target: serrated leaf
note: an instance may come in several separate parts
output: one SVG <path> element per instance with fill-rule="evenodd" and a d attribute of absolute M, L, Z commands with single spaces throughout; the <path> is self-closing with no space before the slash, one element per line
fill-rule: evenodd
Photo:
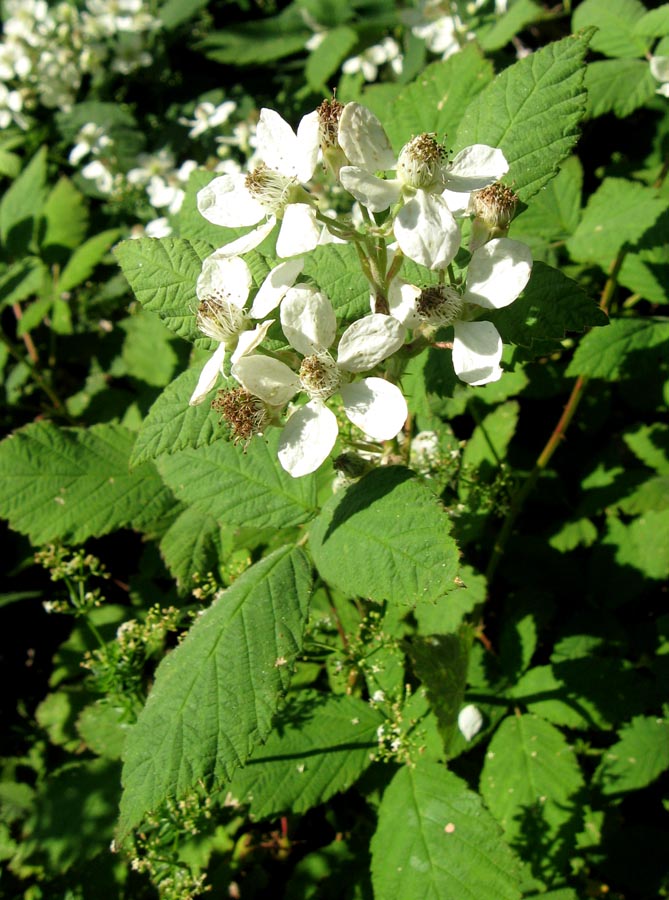
<path fill-rule="evenodd" d="M 179 363 L 179 356 L 175 350 L 185 346 L 176 340 L 157 315 L 140 308 L 136 314 L 121 321 L 118 326 L 125 334 L 122 351 L 122 359 L 128 375 L 156 387 L 162 387 L 170 382 Z"/>
<path fill-rule="evenodd" d="M 69 291 L 83 282 L 90 276 L 119 236 L 121 232 L 117 229 L 110 229 L 96 234 L 76 249 L 63 269 L 58 282 L 58 287 L 61 292 Z"/>
<path fill-rule="evenodd" d="M 12 265 L 0 277 L 0 308 L 14 303 L 18 303 L 32 296 L 40 294 L 49 275 L 48 271 L 41 260 L 36 257 L 25 257 Z"/>
<path fill-rule="evenodd" d="M 356 697 L 303 692 L 289 702 L 279 715 L 274 730 L 266 742 L 243 768 L 236 771 L 228 788 L 233 797 L 249 807 L 252 819 L 269 818 L 284 812 L 302 813 L 350 787 L 371 763 L 371 755 L 378 747 L 377 730 L 384 720 L 379 712 Z"/>
<path fill-rule="evenodd" d="M 191 341 L 201 339 L 203 335 L 197 330 L 195 313 L 198 303 L 196 292 L 196 283 L 202 267 L 202 261 L 212 253 L 211 246 L 201 241 L 189 241 L 177 238 L 143 238 L 121 242 L 114 251 L 123 272 L 137 298 L 145 308 L 157 312 L 171 331 Z"/>
<path fill-rule="evenodd" d="M 650 717 L 637 716 L 619 734 L 620 740 L 606 751 L 595 774 L 595 778 L 604 796 L 640 789 L 650 784 L 669 768 L 669 724 L 665 719 Z"/>
<path fill-rule="evenodd" d="M 560 163 L 568 156 L 578 137 L 578 127 L 585 114 L 587 98 L 583 85 L 584 67 L 583 61 L 591 31 L 553 42 L 503 71 L 469 106 L 458 128 L 456 146 L 458 150 L 475 143 L 482 143 L 502 149 L 511 167 L 505 179 L 524 202 L 539 190 L 555 175 Z"/>
<path fill-rule="evenodd" d="M 634 35 L 633 25 L 643 17 L 647 10 L 639 0 L 584 0 L 575 10 L 572 20 L 572 29 L 577 30 L 591 26 L 598 28 L 591 40 L 592 49 L 610 57 L 634 57 L 643 56 L 648 48 L 648 42 Z"/>
<path fill-rule="evenodd" d="M 654 303 L 665 305 L 669 302 L 669 222 L 669 210 L 659 217 L 653 226 L 647 231 L 636 245 L 633 253 L 626 253 L 618 277 L 619 282 L 635 293 Z"/>
<path fill-rule="evenodd" d="M 0 202 L 0 240 L 4 246 L 5 252 L 10 256 L 24 255 L 33 236 L 37 220 L 41 212 L 46 197 L 47 159 L 47 147 L 42 147 L 29 162 L 21 173 L 5 192 Z"/>
<path fill-rule="evenodd" d="M 0 443 L 0 515 L 9 519 L 12 528 L 28 536 L 36 546 L 56 539 L 79 544 L 91 536 L 99 536 L 134 523 L 138 527 L 156 517 L 171 501 L 171 496 L 152 465 L 147 464 L 130 472 L 128 462 L 135 435 L 120 426 L 109 424 L 95 425 L 86 430 L 70 428 L 60 429 L 47 421 L 26 426 Z"/>
<path fill-rule="evenodd" d="M 533 198 L 531 202 L 518 218 L 512 222 L 510 237 L 523 241 L 525 235 L 540 235 L 550 240 L 564 238 L 572 234 L 578 224 L 580 216 L 583 169 L 578 157 L 572 156 L 562 164 L 556 176 Z"/>
<path fill-rule="evenodd" d="M 635 59 L 619 59 L 617 60 L 600 60 L 590 63 L 586 71 L 585 86 L 588 92 L 589 106 L 589 116 L 598 117 L 613 111 L 620 119 L 627 116 L 654 96 L 657 85 L 650 72 L 648 61 Z"/>
<path fill-rule="evenodd" d="M 167 486 L 171 486 L 177 497 L 229 526 L 243 526 L 251 528 L 288 528 L 303 523 L 312 517 L 316 508 L 316 481 L 313 477 L 293 478 L 282 469 L 276 456 L 280 430 L 274 429 L 269 434 L 267 440 L 259 438 L 253 439 L 246 450 L 220 439 L 214 444 L 161 457 L 156 461 Z"/>
<path fill-rule="evenodd" d="M 119 831 L 121 840 L 150 812 L 169 798 L 178 798 L 202 782 L 211 787 L 230 777 L 235 769 L 246 762 L 254 747 L 268 736 L 279 698 L 288 687 L 292 665 L 301 648 L 311 586 L 310 566 L 304 552 L 286 546 L 256 563 L 215 599 L 209 609 L 197 619 L 184 640 L 159 664 L 151 694 L 127 740 L 125 758 Z"/>
<path fill-rule="evenodd" d="M 667 347 L 669 343 L 669 320 L 649 317 L 636 319 L 616 319 L 605 329 L 591 331 L 582 339 L 565 373 L 569 376 L 581 375 L 613 381 L 641 378 L 645 375 L 654 375 L 667 357 Z"/>
<path fill-rule="evenodd" d="M 360 268 L 356 251 L 351 244 L 327 244 L 317 248 L 305 258 L 304 275 L 315 280 L 319 287 L 330 299 L 340 325 L 356 320 L 370 311 L 370 287 Z"/>
<path fill-rule="evenodd" d="M 378 828 L 371 841 L 373 883 L 375 900 L 396 900 L 402 898 L 434 898 L 440 900 L 490 900 L 515 900 L 519 898 L 519 865 L 502 839 L 499 828 L 483 806 L 478 795 L 469 790 L 462 780 L 437 763 L 420 760 L 413 766 L 404 766 L 396 774 L 384 794 L 379 810 Z"/>
<path fill-rule="evenodd" d="M 629 566 L 643 573 L 647 578 L 662 581 L 669 578 L 669 509 L 649 510 L 628 524 L 622 522 L 613 517 L 609 517 L 607 533 L 603 540 L 604 546 L 612 547 L 616 563 L 621 567 Z"/>
<path fill-rule="evenodd" d="M 354 29 L 343 25 L 326 31 L 323 39 L 316 49 L 307 60 L 305 68 L 305 75 L 308 85 L 316 92 L 327 92 L 327 82 L 337 70 L 342 62 L 349 54 L 357 42 L 357 34 Z"/>
<path fill-rule="evenodd" d="M 480 787 L 482 795 L 492 814 L 502 826 L 511 845 L 526 860 L 531 863 L 534 875 L 539 877 L 555 868 L 560 870 L 570 857 L 580 825 L 583 778 L 573 751 L 561 733 L 550 724 L 533 715 L 516 716 L 505 718 L 490 742 L 481 775 Z"/>
<path fill-rule="evenodd" d="M 42 216 L 44 220 L 44 229 L 39 244 L 50 258 L 63 249 L 73 250 L 81 244 L 85 236 L 88 224 L 88 211 L 84 197 L 67 177 L 61 177 L 49 194 L 42 210 Z"/>
<path fill-rule="evenodd" d="M 644 464 L 661 474 L 669 475 L 669 427 L 664 423 L 657 422 L 649 426 L 639 426 L 634 430 L 627 431 L 623 436 L 624 442 Z"/>
<path fill-rule="evenodd" d="M 529 283 L 519 298 L 511 305 L 488 316 L 497 326 L 505 341 L 531 348 L 534 343 L 550 340 L 561 341 L 568 332 L 583 332 L 586 328 L 607 325 L 608 318 L 595 302 L 588 297 L 578 283 L 569 278 L 559 270 L 540 262 L 534 262 Z"/>
<path fill-rule="evenodd" d="M 457 127 L 469 102 L 491 82 L 493 75 L 492 66 L 473 45 L 468 45 L 460 52 L 443 61 L 439 61 L 427 66 L 413 82 L 402 90 L 392 107 L 392 116 L 383 116 L 383 123 L 395 149 L 398 153 L 403 145 L 413 137 L 422 133 L 435 133 L 440 141 L 448 135 L 447 147 L 451 144 Z"/>
<path fill-rule="evenodd" d="M 484 50 L 488 52 L 502 49 L 511 39 L 528 25 L 542 20 L 546 14 L 542 8 L 530 0 L 518 0 L 511 4 L 505 14 L 496 16 L 496 20 L 491 29 L 480 29 L 480 42 Z"/>
<path fill-rule="evenodd" d="M 366 596 L 379 601 L 386 599 L 393 604 L 408 605 L 433 601 L 452 588 L 457 568 L 457 546 L 449 534 L 449 519 L 430 489 L 413 479 L 411 471 L 398 467 L 386 467 L 372 472 L 328 501 L 310 528 L 310 545 L 317 568 L 324 579 L 349 595 Z"/>
<path fill-rule="evenodd" d="M 193 575 L 205 575 L 216 568 L 221 543 L 220 539 L 221 527 L 214 517 L 203 513 L 197 509 L 189 507 L 183 510 L 160 539 L 160 551 L 167 566 L 177 583 L 177 587 L 182 594 L 190 593 L 195 586 Z"/>
<path fill-rule="evenodd" d="M 645 232 L 652 227 L 660 215 L 666 211 L 666 202 L 651 189 L 632 181 L 619 178 L 606 178 L 589 199 L 579 226 L 567 242 L 567 248 L 574 261 L 596 262 L 607 272 L 623 244 L 633 244 L 640 239 Z"/>
<path fill-rule="evenodd" d="M 665 4 L 655 9 L 648 11 L 641 18 L 636 20 L 632 30 L 635 35 L 646 37 L 664 37 L 669 35 L 669 4 Z"/>

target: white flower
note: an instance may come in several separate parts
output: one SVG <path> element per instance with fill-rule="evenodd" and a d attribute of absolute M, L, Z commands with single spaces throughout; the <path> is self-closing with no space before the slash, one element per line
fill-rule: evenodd
<path fill-rule="evenodd" d="M 342 71 L 346 74 L 353 74 L 361 72 L 366 82 L 372 82 L 376 80 L 379 67 L 389 62 L 395 74 L 401 74 L 403 61 L 399 46 L 393 38 L 387 37 L 379 44 L 371 46 L 358 55 L 345 60 L 342 66 Z"/>
<path fill-rule="evenodd" d="M 199 212 L 211 223 L 227 227 L 258 226 L 250 232 L 220 249 L 228 255 L 242 254 L 259 245 L 281 219 L 281 225 L 277 241 L 277 256 L 288 257 L 309 251 L 317 245 L 320 234 L 314 210 L 308 202 L 308 195 L 299 186 L 310 181 L 316 165 L 319 147 L 319 126 L 317 112 L 310 113 L 301 120 L 296 134 L 277 112 L 263 108 L 257 128 L 257 154 L 263 162 L 248 174 L 225 174 L 215 179 L 197 194 Z"/>
<path fill-rule="evenodd" d="M 331 452 L 338 434 L 337 418 L 324 402 L 337 393 L 341 395 L 344 411 L 350 421 L 375 441 L 389 440 L 401 430 L 408 413 L 403 395 L 395 385 L 376 376 L 354 382 L 349 381 L 351 375 L 371 370 L 401 347 L 405 337 L 405 328 L 389 315 L 373 314 L 359 319 L 346 329 L 339 342 L 337 360 L 328 351 L 336 336 L 336 318 L 330 300 L 323 294 L 300 284 L 288 292 L 281 306 L 281 321 L 286 339 L 304 358 L 298 374 L 279 360 L 257 355 L 247 355 L 232 366 L 232 373 L 245 389 L 271 406 L 284 406 L 301 389 L 311 398 L 290 416 L 282 432 L 278 455 L 282 467 L 296 478 L 316 470 Z"/>
<path fill-rule="evenodd" d="M 99 192 L 106 195 L 111 194 L 114 188 L 114 177 L 111 171 L 99 160 L 93 160 L 81 169 L 81 175 L 85 178 L 94 182 L 95 186 Z"/>
<path fill-rule="evenodd" d="M 249 312 L 244 308 L 252 286 L 252 277 L 246 261 L 238 257 L 226 257 L 217 251 L 204 260 L 196 288 L 199 305 L 197 313 L 198 328 L 207 336 L 219 342 L 219 346 L 205 365 L 190 400 L 190 405 L 199 405 L 213 388 L 223 368 L 227 352 L 233 350 L 232 363 L 256 348 L 262 341 L 274 320 L 268 320 L 251 330 L 251 319 L 263 318 L 277 307 L 302 270 L 303 260 L 298 258 L 289 260 L 270 271 L 257 293 Z"/>
<path fill-rule="evenodd" d="M 481 729 L 483 722 L 483 716 L 477 707 L 473 704 L 469 704 L 462 709 L 458 716 L 458 727 L 466 741 L 470 741 Z"/>
<path fill-rule="evenodd" d="M 178 119 L 179 123 L 185 125 L 190 126 L 189 137 L 194 139 L 198 137 L 202 134 L 223 124 L 227 121 L 232 113 L 237 108 L 237 104 L 233 101 L 224 101 L 217 106 L 209 101 L 203 101 L 196 106 L 194 112 L 194 116 L 193 120 L 182 117 Z"/>
<path fill-rule="evenodd" d="M 339 122 L 339 142 L 351 165 L 340 169 L 340 182 L 357 200 L 373 212 L 379 212 L 402 202 L 393 223 L 393 231 L 402 252 L 416 262 L 434 269 L 442 269 L 449 265 L 460 246 L 460 232 L 453 213 L 467 208 L 470 193 L 491 184 L 508 171 L 508 165 L 501 150 L 480 144 L 465 148 L 450 163 L 445 157 L 445 151 L 432 134 L 421 134 L 405 145 L 396 161 L 383 127 L 371 112 L 358 104 L 350 103 L 345 106 Z M 374 175 L 377 170 L 396 169 L 395 179 L 383 179 Z"/>
<path fill-rule="evenodd" d="M 100 126 L 93 122 L 89 122 L 82 127 L 78 133 L 76 138 L 76 142 L 69 155 L 68 159 L 71 165 L 75 166 L 87 155 L 92 154 L 96 156 L 111 145 L 112 141 L 110 137 L 106 135 L 104 127 Z"/>
<path fill-rule="evenodd" d="M 650 70 L 652 75 L 657 81 L 661 82 L 661 86 L 655 92 L 669 98 L 669 56 L 653 56 L 650 60 Z"/>
<path fill-rule="evenodd" d="M 414 328 L 424 322 L 435 326 L 454 325 L 454 336 L 452 356 L 454 369 L 459 379 L 475 387 L 499 380 L 502 374 L 500 363 L 502 352 L 502 341 L 497 329 L 491 322 L 471 320 L 483 309 L 501 309 L 511 304 L 525 288 L 531 274 L 532 262 L 531 250 L 525 244 L 505 238 L 499 238 L 488 242 L 473 253 L 467 270 L 466 285 L 463 294 L 453 287 L 440 285 L 421 290 L 411 285 L 394 282 L 389 295 L 390 312 L 408 327 Z"/>

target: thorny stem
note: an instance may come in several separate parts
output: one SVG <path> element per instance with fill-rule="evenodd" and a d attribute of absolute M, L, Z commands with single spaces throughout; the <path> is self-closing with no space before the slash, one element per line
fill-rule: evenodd
<path fill-rule="evenodd" d="M 590 379 L 586 376 L 579 376 L 574 384 L 570 396 L 554 429 L 543 449 L 539 455 L 532 470 L 512 499 L 504 522 L 496 540 L 486 573 L 486 578 L 489 586 L 495 574 L 506 548 L 507 543 L 517 519 L 521 512 L 525 502 L 539 478 L 548 465 L 556 449 L 565 437 L 566 431 L 573 418 Z M 623 245 L 613 263 L 607 280 L 601 295 L 599 306 L 604 312 L 608 312 L 616 286 L 619 272 L 627 252 L 627 246 Z"/>

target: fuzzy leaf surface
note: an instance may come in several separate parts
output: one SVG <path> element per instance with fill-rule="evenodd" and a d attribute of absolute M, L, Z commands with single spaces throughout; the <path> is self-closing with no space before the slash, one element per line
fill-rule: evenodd
<path fill-rule="evenodd" d="M 120 832 L 121 840 L 152 810 L 169 798 L 179 798 L 200 782 L 213 786 L 230 777 L 235 769 L 246 762 L 254 747 L 268 736 L 279 698 L 287 689 L 293 662 L 300 651 L 311 586 L 310 563 L 302 550 L 284 547 L 256 563 L 215 599 L 209 609 L 197 619 L 184 640 L 159 665 L 152 691 L 127 741 L 123 777 L 124 792 L 121 803 Z"/>

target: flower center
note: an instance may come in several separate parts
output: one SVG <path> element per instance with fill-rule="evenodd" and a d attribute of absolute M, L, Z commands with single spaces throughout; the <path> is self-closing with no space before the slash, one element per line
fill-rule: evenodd
<path fill-rule="evenodd" d="M 223 292 L 215 292 L 202 299 L 198 306 L 196 316 L 197 325 L 200 331 L 207 336 L 219 342 L 226 344 L 235 338 L 249 327 L 249 317 L 247 312 L 229 301 Z"/>
<path fill-rule="evenodd" d="M 211 405 L 212 409 L 220 414 L 229 426 L 233 443 L 241 441 L 248 443 L 253 436 L 262 433 L 269 420 L 267 409 L 260 399 L 251 394 L 243 388 L 239 388 L 226 391 L 220 390 Z"/>
<path fill-rule="evenodd" d="M 339 121 L 345 105 L 333 98 L 332 100 L 324 99 L 317 109 L 320 129 L 320 139 L 321 147 L 324 153 L 330 148 L 339 148 L 338 135 L 338 129 Z"/>
<path fill-rule="evenodd" d="M 337 391 L 341 382 L 341 375 L 332 356 L 326 350 L 303 359 L 299 374 L 301 385 L 311 398 L 325 400 Z"/>
<path fill-rule="evenodd" d="M 445 285 L 428 286 L 422 291 L 416 303 L 416 308 L 420 318 L 432 324 L 443 326 L 449 325 L 460 318 L 464 305 L 463 299 L 459 293 L 454 287 Z"/>
<path fill-rule="evenodd" d="M 495 183 L 472 193 L 471 198 L 474 213 L 476 217 L 481 219 L 490 228 L 507 229 L 515 212 L 518 199 L 517 195 L 510 189 L 501 183 Z"/>
<path fill-rule="evenodd" d="M 269 168 L 262 163 L 245 176 L 245 185 L 250 194 L 271 214 L 281 213 L 288 202 L 288 195 L 291 187 L 296 183 L 296 179 L 288 178 Z"/>
<path fill-rule="evenodd" d="M 437 142 L 434 134 L 424 133 L 414 138 L 404 146 L 400 153 L 397 166 L 397 176 L 404 185 L 410 188 L 428 190 L 439 185 L 442 179 L 442 171 L 444 158 L 446 154 L 444 147 Z"/>

